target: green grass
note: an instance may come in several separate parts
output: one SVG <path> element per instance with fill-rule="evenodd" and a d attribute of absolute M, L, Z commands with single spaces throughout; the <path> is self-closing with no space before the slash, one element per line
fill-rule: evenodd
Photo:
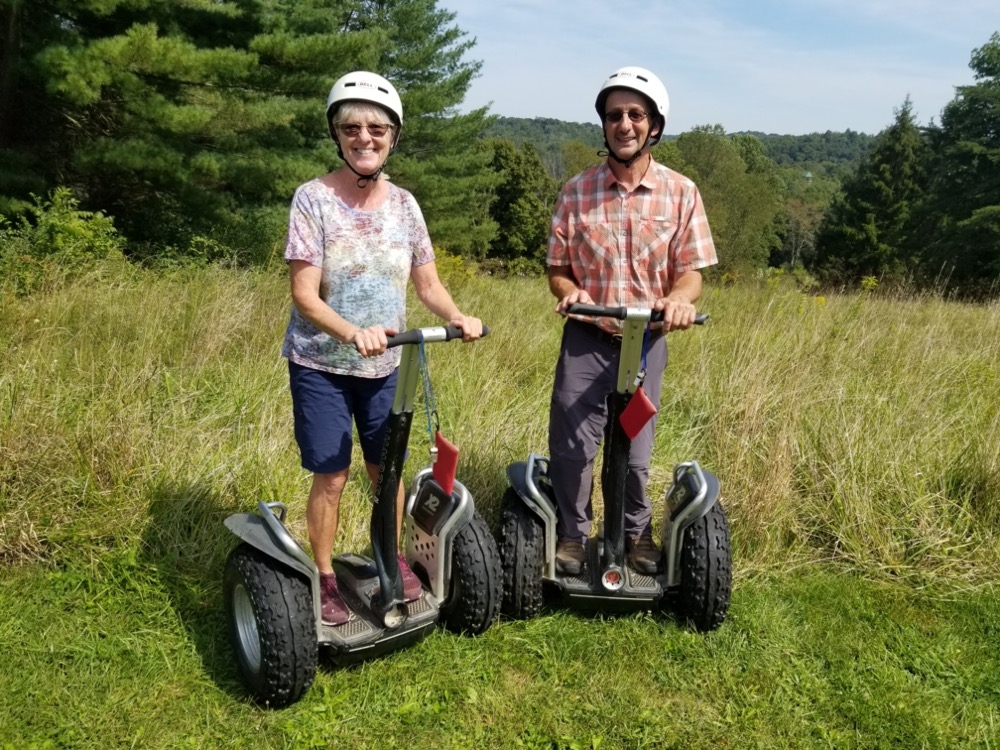
<path fill-rule="evenodd" d="M 734 544 L 735 587 L 730 617 L 718 632 L 698 636 L 659 614 L 606 618 L 554 611 L 528 622 L 502 621 L 479 639 L 437 633 L 415 647 L 348 670 L 324 666 L 303 701 L 283 711 L 264 711 L 247 702 L 235 672 L 221 614 L 221 570 L 234 541 L 221 520 L 264 499 L 287 502 L 291 530 L 304 540 L 304 503 L 309 477 L 297 466 L 284 361 L 277 355 L 288 309 L 287 282 L 281 275 L 214 270 L 83 284 L 32 299 L 0 299 L 0 747 L 266 747 L 547 748 L 998 747 L 998 670 L 1000 527 L 1000 307 L 848 295 L 816 299 L 776 285 L 709 288 L 701 306 L 713 316 L 706 327 L 674 336 L 649 492 L 659 499 L 675 462 L 695 457 L 720 477 Z M 461 450 L 459 474 L 489 522 L 496 523 L 506 464 L 545 450 L 548 397 L 560 326 L 543 281 L 467 278 L 453 268 L 448 282 L 462 307 L 481 316 L 495 331 L 482 343 L 431 347 L 428 354 L 443 431 Z M 367 547 L 367 482 L 348 483 L 339 549 Z M 427 462 L 422 412 L 410 441 L 413 466 Z M 412 302 L 411 324 L 431 322 Z"/>
<path fill-rule="evenodd" d="M 313 686 L 300 703 L 281 711 L 262 711 L 245 702 L 230 659 L 215 589 L 172 571 L 118 559 L 104 572 L 17 570 L 6 576 L 0 590 L 3 711 L 0 715 L 0 737 L 16 746 L 91 747 L 332 747 L 381 748 L 588 747 L 773 748 L 785 747 L 906 748 L 995 747 L 1000 696 L 1000 658 L 996 648 L 1000 603 L 983 592 L 943 598 L 889 583 L 874 583 L 824 567 L 797 574 L 753 577 L 736 588 L 730 618 L 720 630 L 707 635 L 693 634 L 667 618 L 637 615 L 606 619 L 556 611 L 527 622 L 501 622 L 479 639 L 462 638 L 440 631 L 413 648 L 346 670 L 323 665 Z"/>

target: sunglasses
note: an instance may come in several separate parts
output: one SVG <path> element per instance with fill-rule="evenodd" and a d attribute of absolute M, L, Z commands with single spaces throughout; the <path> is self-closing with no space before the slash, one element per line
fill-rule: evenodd
<path fill-rule="evenodd" d="M 372 138 L 379 138 L 385 136 L 393 127 L 393 125 L 386 123 L 369 124 L 365 125 L 353 123 L 339 124 L 336 127 L 339 132 L 348 137 L 358 137 L 364 128 Z"/>
<path fill-rule="evenodd" d="M 630 121 L 634 123 L 642 122 L 649 114 L 641 109 L 630 109 L 628 110 L 612 110 L 605 113 L 604 117 L 606 122 L 611 123 L 619 123 L 627 115 Z"/>

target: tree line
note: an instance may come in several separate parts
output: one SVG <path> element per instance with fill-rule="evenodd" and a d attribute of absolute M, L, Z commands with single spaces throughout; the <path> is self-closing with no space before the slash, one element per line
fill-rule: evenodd
<path fill-rule="evenodd" d="M 470 58 L 475 42 L 432 0 L 0 0 L 0 261 L 12 268 L 10 246 L 41 254 L 57 251 L 57 234 L 72 234 L 77 262 L 81 236 L 97 237 L 104 257 L 117 241 L 127 257 L 146 262 L 199 260 L 262 264 L 280 254 L 290 197 L 298 184 L 338 166 L 337 151 L 327 136 L 323 108 L 331 82 L 350 69 L 371 69 L 393 80 L 404 102 L 404 123 L 398 149 L 387 165 L 390 178 L 415 194 L 437 248 L 503 273 L 541 271 L 552 206 L 563 179 L 601 160 L 602 137 L 598 124 L 496 117 L 483 108 L 462 114 L 460 106 L 482 63 Z M 960 87 L 936 126 L 917 127 L 907 100 L 893 124 L 875 137 L 851 131 L 800 136 L 729 132 L 710 124 L 663 140 L 653 150 L 657 159 L 695 180 L 703 194 L 722 262 L 717 273 L 736 278 L 786 266 L 838 285 L 869 277 L 930 283 L 944 274 L 963 289 L 987 287 L 1000 271 L 998 162 L 1000 39 L 996 34 L 971 56 L 976 83 Z M 100 222 L 99 229 L 80 233 L 88 223 Z"/>
<path fill-rule="evenodd" d="M 989 41 L 973 52 L 970 63 L 975 82 L 957 87 L 955 97 L 943 108 L 939 123 L 921 127 L 915 122 L 909 97 L 897 111 L 894 122 L 880 134 L 873 148 L 844 183 L 843 188 L 825 214 L 809 263 L 822 277 L 835 282 L 864 278 L 953 289 L 970 295 L 995 294 L 1000 272 L 1000 32 L 994 32 Z"/>

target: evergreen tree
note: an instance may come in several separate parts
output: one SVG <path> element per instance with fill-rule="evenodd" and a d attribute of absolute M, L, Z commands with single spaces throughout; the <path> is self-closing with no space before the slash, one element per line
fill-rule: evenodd
<path fill-rule="evenodd" d="M 498 230 L 489 213 L 495 179 L 488 168 L 489 154 L 476 147 L 480 134 L 488 128 L 491 121 L 484 108 L 462 115 L 457 112 L 474 77 L 478 75 L 482 63 L 463 60 L 474 44 L 453 23 L 456 13 L 436 8 L 436 0 L 361 0 L 354 9 L 347 31 L 379 32 L 386 29 L 386 39 L 375 46 L 373 69 L 388 78 L 400 91 L 403 101 L 405 122 L 399 150 L 388 165 L 394 180 L 414 193 L 424 213 L 433 243 L 454 253 L 481 258 Z"/>
<path fill-rule="evenodd" d="M 275 0 L 52 0 L 47 4 L 0 0 L 7 19 L 18 20 L 22 41 L 13 85 L 0 75 L 0 109 L 19 105 L 6 123 L 5 162 L 32 166 L 35 186 L 64 184 L 76 188 L 84 208 L 109 212 L 126 237 L 151 246 L 184 245 L 199 233 L 241 249 L 247 236 L 279 242 L 294 186 L 337 165 L 336 149 L 329 140 L 323 113 L 326 94 L 336 77 L 357 68 L 385 74 L 398 87 L 404 104 L 403 139 L 387 171 L 417 195 L 435 240 L 461 250 L 486 247 L 494 229 L 487 215 L 492 183 L 473 141 L 485 127 L 485 113 L 455 114 L 478 64 L 462 61 L 470 46 L 450 23 L 455 14 L 436 10 L 434 0 L 297 0 L 294 4 Z M 0 169 L 0 194 L 25 199 L 27 180 L 16 181 Z M 7 45 L 0 59 L 7 66 Z"/>
<path fill-rule="evenodd" d="M 828 281 L 851 282 L 870 276 L 892 281 L 900 281 L 912 266 L 914 249 L 911 236 L 914 211 L 923 198 L 926 188 L 925 165 L 927 144 L 913 117 L 911 101 L 908 96 L 901 108 L 897 109 L 894 123 L 879 134 L 872 150 L 862 159 L 854 173 L 845 181 L 842 194 L 833 201 L 819 230 L 812 270 Z"/>
<path fill-rule="evenodd" d="M 969 291 L 993 286 L 1000 275 L 1000 32 L 995 32 L 986 45 L 973 52 L 970 65 L 974 72 L 975 84 L 957 87 L 957 95 L 942 111 L 940 126 L 929 128 L 929 138 L 933 154 L 932 179 L 929 190 L 930 195 L 920 219 L 920 228 L 928 238 L 924 254 L 928 274 L 942 274 L 956 285 Z"/>
<path fill-rule="evenodd" d="M 498 226 L 498 234 L 490 245 L 489 256 L 505 260 L 521 258 L 540 262 L 544 260 L 552 212 L 558 189 L 556 181 L 549 177 L 538 153 L 530 143 L 519 148 L 509 140 L 497 139 L 484 142 L 484 147 L 492 151 L 491 170 L 500 176 L 500 182 L 496 189 L 496 199 L 491 208 L 491 216 Z"/>

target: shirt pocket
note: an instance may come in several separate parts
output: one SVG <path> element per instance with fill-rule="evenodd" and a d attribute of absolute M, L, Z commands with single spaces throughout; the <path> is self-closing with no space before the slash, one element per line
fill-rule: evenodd
<path fill-rule="evenodd" d="M 669 268 L 671 259 L 671 245 L 678 226 L 676 221 L 665 217 L 646 217 L 640 221 L 635 239 L 633 256 L 635 265 L 640 273 L 645 272 L 661 272 Z"/>
<path fill-rule="evenodd" d="M 581 241 L 577 244 L 579 255 L 578 261 L 586 268 L 591 269 L 607 268 L 613 266 L 618 255 L 618 240 L 611 226 L 605 223 L 596 223 L 588 224 L 580 223 L 575 227 Z"/>

